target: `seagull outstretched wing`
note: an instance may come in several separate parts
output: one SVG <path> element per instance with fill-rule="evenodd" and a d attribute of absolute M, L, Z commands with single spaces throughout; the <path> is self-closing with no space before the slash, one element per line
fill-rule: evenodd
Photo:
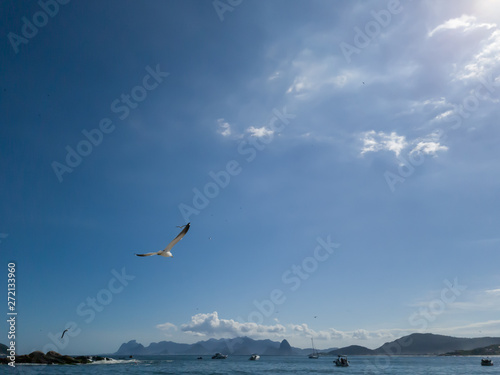
<path fill-rule="evenodd" d="M 134 255 L 144 257 L 147 256 L 158 255 L 162 252 L 161 251 L 159 252 L 154 252 L 142 254 L 136 254 Z"/>
<path fill-rule="evenodd" d="M 153 252 L 142 254 L 134 254 L 137 256 L 143 256 L 141 257 L 148 256 L 157 255 L 166 256 L 170 256 L 172 255 L 168 255 L 175 244 L 176 244 L 185 236 L 188 231 L 190 227 L 190 223 L 189 223 L 187 224 L 186 224 L 181 232 L 167 245 L 165 249 L 162 250 L 157 252 Z"/>

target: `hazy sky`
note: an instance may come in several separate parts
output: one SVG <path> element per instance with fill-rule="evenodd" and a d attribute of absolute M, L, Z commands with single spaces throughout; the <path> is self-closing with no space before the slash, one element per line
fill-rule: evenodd
<path fill-rule="evenodd" d="M 467 337 L 500 336 L 499 200 L 500 4 L 493 1 L 202 1 L 10 1 L 1 1 L 0 137 L 1 161 L 0 283 L 3 311 L 7 312 L 8 262 L 16 264 L 16 346 L 19 353 L 53 350 L 68 354 L 115 352 L 121 343 L 134 339 L 145 345 L 164 340 L 189 343 L 205 339 L 244 336 L 277 340 L 288 339 L 292 346 L 308 347 L 312 336 L 320 349 L 355 344 L 373 348 L 411 332 L 428 332 Z M 188 221 L 192 229 L 173 250 L 174 258 L 136 257 L 134 253 L 162 250 Z M 0 343 L 8 343 L 6 313 L 0 329 Z M 63 329 L 71 330 L 60 340 Z"/>

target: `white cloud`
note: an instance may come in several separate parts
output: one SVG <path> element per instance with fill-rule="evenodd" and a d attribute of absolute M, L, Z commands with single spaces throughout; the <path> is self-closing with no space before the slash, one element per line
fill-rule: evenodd
<path fill-rule="evenodd" d="M 370 337 L 370 333 L 366 330 L 362 329 L 357 329 L 359 330 L 355 330 L 352 334 L 352 337 L 356 339 L 362 340 L 366 340 Z"/>
<path fill-rule="evenodd" d="M 371 130 L 362 134 L 363 147 L 361 153 L 362 154 L 369 152 L 387 151 L 391 151 L 395 153 L 396 157 L 398 157 L 400 153 L 407 145 L 405 137 L 397 135 L 397 133 L 393 132 L 387 134 L 381 131 L 377 133 L 373 130 Z"/>
<path fill-rule="evenodd" d="M 328 331 L 330 335 L 331 339 L 335 339 L 340 340 L 346 337 L 346 335 L 344 332 L 336 330 L 337 329 L 331 328 L 327 330 Z"/>
<path fill-rule="evenodd" d="M 352 331 L 341 331 L 331 328 L 317 331 L 310 328 L 305 323 L 301 324 L 288 324 L 289 331 L 288 336 L 297 336 L 310 338 L 311 337 L 318 340 L 332 341 L 334 340 L 338 341 L 343 340 L 350 342 L 354 342 L 357 340 L 382 339 L 380 338 L 389 339 L 394 339 L 399 337 L 402 335 L 412 333 L 408 331 L 396 329 L 371 331 L 363 329 L 359 329 Z"/>
<path fill-rule="evenodd" d="M 413 141 L 413 144 L 416 144 L 414 148 L 410 151 L 410 155 L 417 153 L 427 154 L 435 156 L 437 152 L 442 151 L 447 151 L 448 147 L 440 144 L 439 140 L 440 136 L 438 132 L 434 132 L 422 138 L 419 138 Z"/>
<path fill-rule="evenodd" d="M 496 24 L 484 23 L 479 23 L 476 21 L 476 17 L 468 15 L 462 15 L 461 17 L 457 18 L 450 19 L 438 26 L 430 32 L 429 32 L 428 36 L 431 37 L 437 32 L 444 30 L 452 30 L 461 29 L 465 32 L 479 28 L 486 28 L 488 29 L 496 27 Z"/>
<path fill-rule="evenodd" d="M 157 328 L 161 330 L 168 331 L 177 331 L 177 329 L 176 325 L 168 322 L 165 323 L 156 325 L 156 329 Z"/>
<path fill-rule="evenodd" d="M 265 325 L 248 322 L 249 323 L 241 323 L 231 319 L 220 319 L 217 312 L 215 311 L 212 313 L 205 314 L 201 313 L 192 317 L 190 323 L 181 325 L 181 330 L 188 333 L 196 335 L 235 337 L 241 336 L 258 337 L 270 337 L 283 335 L 287 331 L 285 327 L 279 324 L 271 325 Z"/>
<path fill-rule="evenodd" d="M 449 118 L 449 116 L 453 115 L 455 112 L 452 110 L 446 110 L 446 111 L 441 113 L 436 116 L 435 117 L 433 120 L 437 120 L 438 121 Z"/>
<path fill-rule="evenodd" d="M 400 113 L 407 115 L 412 115 L 416 113 L 431 113 L 437 111 L 441 111 L 446 108 L 450 108 L 451 104 L 447 102 L 446 97 L 438 97 L 440 98 L 435 98 L 423 100 L 418 100 L 410 102 L 410 110 Z"/>
<path fill-rule="evenodd" d="M 252 126 L 245 130 L 251 134 L 251 136 L 252 136 L 260 138 L 262 137 L 269 136 L 274 134 L 274 131 L 265 127 L 265 126 L 258 128 Z"/>
<path fill-rule="evenodd" d="M 231 135 L 231 125 L 222 118 L 221 118 L 217 120 L 218 126 L 218 133 L 225 137 L 227 137 Z"/>
<path fill-rule="evenodd" d="M 316 331 L 310 328 L 309 328 L 307 324 L 303 323 L 304 324 L 291 324 L 287 327 L 291 328 L 292 334 L 296 334 L 302 336 L 309 337 L 321 340 L 331 340 L 331 335 L 329 331 Z"/>
<path fill-rule="evenodd" d="M 463 64 L 456 65 L 457 70 L 454 76 L 456 80 L 472 79 L 476 80 L 480 77 L 493 74 L 500 63 L 500 31 L 496 23 L 486 23 L 478 22 L 475 16 L 463 15 L 461 17 L 448 20 L 431 31 L 427 36 L 431 37 L 436 33 L 443 30 L 461 30 L 465 32 L 481 28 L 488 30 L 492 29 L 490 35 L 481 41 L 476 41 L 473 45 L 465 46 L 466 50 L 477 51 L 469 60 Z M 461 43 L 461 40 L 457 39 L 449 42 Z"/>
<path fill-rule="evenodd" d="M 291 330 L 299 333 L 303 333 L 309 335 L 313 335 L 314 331 L 308 327 L 308 325 L 304 323 L 305 324 L 291 324 L 288 326 L 292 329 Z"/>
<path fill-rule="evenodd" d="M 437 131 L 426 136 L 407 141 L 405 136 L 399 135 L 394 131 L 389 134 L 382 132 L 376 133 L 373 129 L 372 131 L 364 132 L 361 137 L 363 144 L 361 155 L 370 152 L 389 151 L 394 152 L 395 156 L 398 157 L 404 149 L 412 147 L 408 154 L 428 154 L 436 156 L 436 153 L 440 151 L 447 151 L 448 147 L 441 144 L 440 142 L 440 135 Z"/>
<path fill-rule="evenodd" d="M 292 73 L 294 78 L 286 93 L 298 99 L 309 99 L 313 96 L 320 94 L 325 90 L 330 91 L 344 87 L 350 79 L 355 78 L 356 74 L 354 71 L 344 70 L 339 71 L 339 65 L 335 56 L 331 56 L 319 58 L 309 49 L 305 49 L 299 53 L 297 57 L 292 63 Z"/>
<path fill-rule="evenodd" d="M 445 146 L 444 146 L 437 142 L 428 142 L 420 141 L 422 142 L 418 142 L 414 149 L 410 150 L 410 154 L 419 153 L 435 155 L 437 151 L 447 151 L 449 147 Z"/>
<path fill-rule="evenodd" d="M 457 75 L 457 79 L 468 79 L 472 78 L 477 79 L 482 76 L 490 74 L 500 63 L 500 30 L 496 29 L 484 43 L 481 48 L 480 52 L 473 56 L 470 62 L 465 65 L 462 70 Z"/>

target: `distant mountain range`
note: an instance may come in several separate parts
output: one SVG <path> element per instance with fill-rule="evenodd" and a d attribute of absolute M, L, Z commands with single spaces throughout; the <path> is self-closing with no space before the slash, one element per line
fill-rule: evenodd
<path fill-rule="evenodd" d="M 460 338 L 448 336 L 431 334 L 421 334 L 415 333 L 385 344 L 378 348 L 373 350 L 359 346 L 351 346 L 323 353 L 329 355 L 400 355 L 439 355 L 458 350 L 470 350 L 491 345 L 500 345 L 500 337 L 466 338 Z"/>
<path fill-rule="evenodd" d="M 152 343 L 146 347 L 134 340 L 122 344 L 118 350 L 114 355 L 212 355 L 217 352 L 232 355 L 249 355 L 253 353 L 258 353 L 261 355 L 305 355 L 312 353 L 312 349 L 305 349 L 295 348 L 290 345 L 286 339 L 280 342 L 268 340 L 256 340 L 246 337 L 240 337 L 231 339 L 211 339 L 191 344 L 181 344 L 169 341 L 163 341 L 156 343 Z"/>
<path fill-rule="evenodd" d="M 193 344 L 181 344 L 169 341 L 153 343 L 146 347 L 134 340 L 122 344 L 114 355 L 212 355 L 217 352 L 232 355 L 248 355 L 255 353 L 262 355 L 307 355 L 313 352 L 311 348 L 303 349 L 292 347 L 286 339 L 280 342 L 268 340 L 256 340 L 246 337 L 241 337 L 230 339 L 211 339 Z M 370 349 L 362 346 L 354 345 L 341 348 L 322 350 L 319 355 L 439 355 L 457 351 L 466 351 L 500 344 L 500 337 L 462 338 L 431 334 L 423 334 L 415 333 L 387 343 L 376 349 Z"/>

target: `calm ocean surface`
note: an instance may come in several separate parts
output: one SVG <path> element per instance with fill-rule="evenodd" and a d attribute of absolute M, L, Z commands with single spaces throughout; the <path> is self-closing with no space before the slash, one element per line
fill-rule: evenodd
<path fill-rule="evenodd" d="M 492 357 L 495 366 L 485 367 L 480 365 L 481 357 L 387 357 L 355 356 L 349 357 L 351 366 L 346 368 L 335 367 L 333 363 L 333 357 L 323 357 L 315 360 L 304 357 L 285 357 L 263 356 L 257 361 L 249 361 L 247 356 L 231 356 L 224 360 L 213 360 L 208 356 L 204 356 L 204 360 L 197 360 L 195 356 L 137 356 L 136 361 L 121 360 L 106 364 L 96 364 L 69 366 L 47 365 L 19 365 L 14 369 L 7 366 L 0 366 L 0 373 L 6 374 L 174 374 L 222 375 L 243 374 L 265 374 L 269 375 L 280 374 L 396 374 L 400 375 L 431 374 L 465 374 L 469 375 L 480 374 L 500 374 L 500 357 Z"/>

